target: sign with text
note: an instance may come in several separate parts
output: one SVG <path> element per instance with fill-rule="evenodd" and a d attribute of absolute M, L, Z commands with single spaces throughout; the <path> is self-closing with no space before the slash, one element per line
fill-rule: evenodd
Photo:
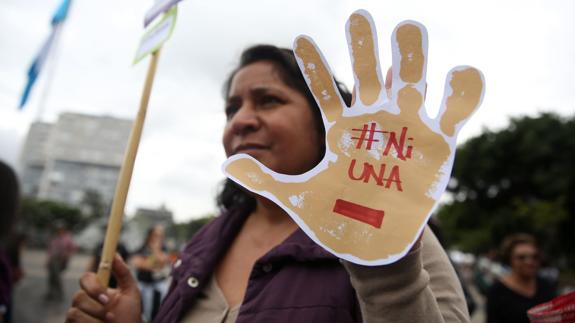
<path fill-rule="evenodd" d="M 381 265 L 393 263 L 407 254 L 419 237 L 448 183 L 455 156 L 457 134 L 464 124 L 481 103 L 484 91 L 484 80 L 480 70 L 467 66 L 454 67 L 447 75 L 443 102 L 437 118 L 429 118 L 424 107 L 428 40 L 425 28 L 417 22 L 407 21 L 400 23 L 392 33 L 392 62 L 391 85 L 387 90 L 379 62 L 377 38 L 372 17 L 361 9 L 350 16 L 346 28 L 355 82 L 352 107 L 347 107 L 341 98 L 327 64 L 319 50 L 310 38 L 303 36 L 295 40 L 294 51 L 300 67 L 321 111 L 326 132 L 326 154 L 315 168 L 301 175 L 280 174 L 269 169 L 255 159 L 245 154 L 232 155 L 222 167 L 227 176 L 247 189 L 273 201 L 288 213 L 310 238 L 338 257 L 363 265 Z"/>
<path fill-rule="evenodd" d="M 175 6 L 165 14 L 161 21 L 160 21 L 154 26 L 147 30 L 141 40 L 134 60 L 134 64 L 137 64 L 138 62 L 149 54 L 159 49 L 171 36 L 175 26 L 177 14 L 177 7 Z"/>
<path fill-rule="evenodd" d="M 146 27 L 157 17 L 161 14 L 167 11 L 181 1 L 182 0 L 157 0 L 154 4 L 146 13 L 144 19 L 144 27 Z"/>

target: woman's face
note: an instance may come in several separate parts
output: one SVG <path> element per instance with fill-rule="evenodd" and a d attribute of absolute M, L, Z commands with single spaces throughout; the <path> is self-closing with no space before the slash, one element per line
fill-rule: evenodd
<path fill-rule="evenodd" d="M 533 277 L 536 275 L 539 268 L 539 254 L 537 248 L 531 244 L 527 243 L 522 243 L 515 246 L 512 252 L 511 257 L 511 267 L 513 271 L 523 277 Z"/>
<path fill-rule="evenodd" d="M 233 77 L 226 102 L 226 109 L 227 121 L 223 136 L 223 143 L 227 157 L 239 153 L 246 153 L 276 172 L 293 175 L 303 173 L 314 167 L 321 159 L 321 140 L 318 131 L 315 127 L 311 108 L 302 94 L 284 84 L 275 70 L 273 64 L 267 61 L 261 61 L 249 65 L 239 70 Z"/>
<path fill-rule="evenodd" d="M 150 242 L 162 242 L 162 241 L 164 238 L 164 228 L 161 226 L 155 226 L 152 231 L 150 238 Z"/>

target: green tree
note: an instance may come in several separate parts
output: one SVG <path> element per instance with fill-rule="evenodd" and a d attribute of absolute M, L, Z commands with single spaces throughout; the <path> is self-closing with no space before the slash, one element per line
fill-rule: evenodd
<path fill-rule="evenodd" d="M 575 175 L 575 117 L 564 119 L 555 114 L 544 113 L 536 117 L 512 118 L 508 128 L 498 131 L 486 130 L 480 135 L 467 141 L 458 148 L 452 178 L 447 190 L 452 193 L 453 200 L 439 209 L 438 214 L 449 242 L 469 252 L 482 252 L 497 246 L 506 235 L 515 232 L 528 232 L 536 235 L 545 251 L 553 259 L 575 263 Z"/>
<path fill-rule="evenodd" d="M 20 218 L 23 228 L 32 229 L 39 231 L 49 231 L 55 223 L 62 223 L 69 229 L 75 231 L 80 230 L 86 226 L 88 222 L 88 217 L 82 214 L 82 213 L 79 209 L 60 202 L 42 200 L 38 200 L 31 198 L 23 198 L 20 210 L 21 217 Z"/>

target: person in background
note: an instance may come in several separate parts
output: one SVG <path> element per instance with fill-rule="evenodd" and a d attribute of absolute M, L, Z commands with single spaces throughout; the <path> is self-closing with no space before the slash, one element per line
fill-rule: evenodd
<path fill-rule="evenodd" d="M 169 285 L 169 278 L 171 267 L 170 258 L 164 243 L 164 227 L 161 225 L 155 225 L 149 229 L 143 244 L 139 250 L 135 252 L 131 259 L 131 263 L 135 267 L 138 284 L 142 294 L 143 315 L 149 323 L 151 322 L 157 314 L 160 304 L 167 292 Z"/>
<path fill-rule="evenodd" d="M 550 300 L 556 296 L 556 290 L 553 284 L 537 275 L 540 267 L 540 254 L 534 237 L 524 233 L 512 234 L 504 239 L 501 248 L 502 261 L 511 268 L 510 272 L 494 282 L 487 294 L 487 323 L 528 323 L 527 310 L 536 305 Z"/>
<path fill-rule="evenodd" d="M 0 323 L 7 323 L 11 322 L 11 313 L 13 286 L 15 277 L 14 269 L 15 265 L 8 249 L 8 242 L 13 239 L 12 234 L 20 200 L 19 186 L 17 176 L 11 167 L 0 160 Z"/>
<path fill-rule="evenodd" d="M 47 256 L 48 282 L 48 288 L 45 296 L 45 300 L 50 301 L 62 301 L 64 297 L 64 293 L 62 279 L 62 274 L 67 268 L 69 261 L 76 249 L 71 233 L 68 231 L 63 223 L 57 223 L 55 227 L 55 234 L 50 240 L 48 245 Z"/>

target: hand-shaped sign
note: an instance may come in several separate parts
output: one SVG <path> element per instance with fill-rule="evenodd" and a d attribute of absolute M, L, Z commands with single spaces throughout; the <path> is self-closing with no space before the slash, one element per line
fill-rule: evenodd
<path fill-rule="evenodd" d="M 426 84 L 427 35 L 424 27 L 417 22 L 405 21 L 396 26 L 392 38 L 392 86 L 389 95 L 384 88 L 378 59 L 377 40 L 373 22 L 368 12 L 359 10 L 350 16 L 347 25 L 347 34 L 355 78 L 355 100 L 349 109 L 340 97 L 326 62 L 311 39 L 302 36 L 295 40 L 294 51 L 309 87 L 321 109 L 326 132 L 326 153 L 322 161 L 313 169 L 301 175 L 287 175 L 276 173 L 249 156 L 242 154 L 231 156 L 223 166 L 227 176 L 247 189 L 274 201 L 291 216 L 309 237 L 335 255 L 358 264 L 379 265 L 395 262 L 407 253 L 418 238 L 447 184 L 454 160 L 457 133 L 481 102 L 484 86 L 483 76 L 478 70 L 467 66 L 456 67 L 448 73 L 442 106 L 436 119 L 429 118 L 424 107 Z"/>

